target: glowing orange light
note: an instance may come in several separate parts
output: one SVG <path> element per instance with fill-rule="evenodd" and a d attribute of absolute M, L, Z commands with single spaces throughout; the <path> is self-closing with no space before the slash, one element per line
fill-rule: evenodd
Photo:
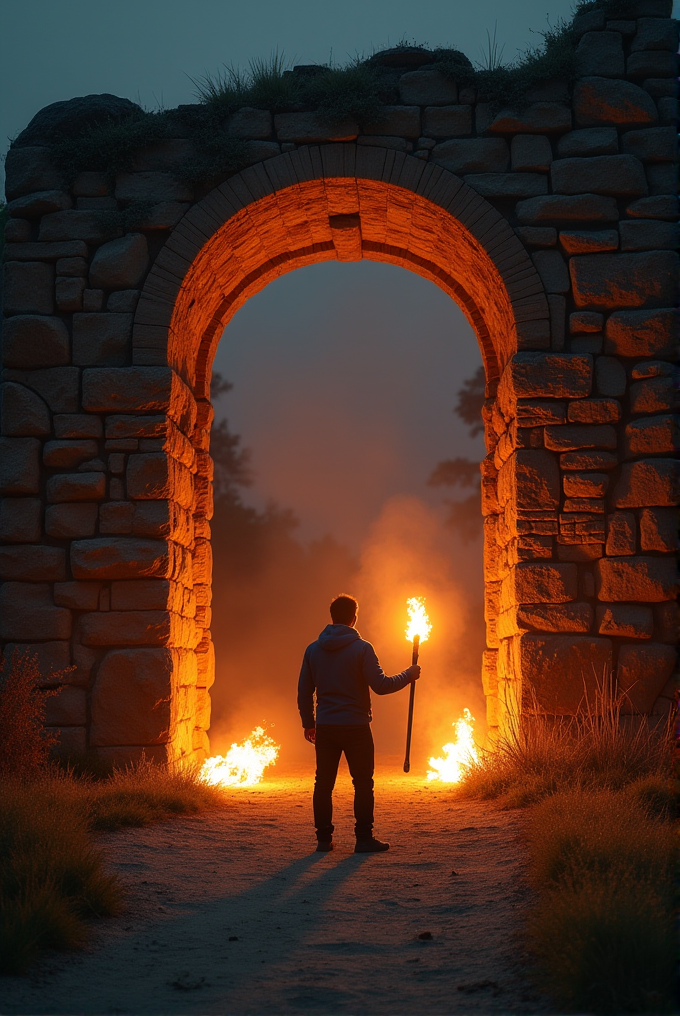
<path fill-rule="evenodd" d="M 427 641 L 432 627 L 425 609 L 425 597 L 412 597 L 407 600 L 407 609 L 409 617 L 409 621 L 405 631 L 405 636 L 408 641 L 412 642 L 415 637 L 419 638 L 420 643 Z"/>
<path fill-rule="evenodd" d="M 479 755 L 473 739 L 473 728 L 474 718 L 471 714 L 469 709 L 465 708 L 462 716 L 451 725 L 455 728 L 455 741 L 445 744 L 442 749 L 444 756 L 439 758 L 431 757 L 429 761 L 430 769 L 427 774 L 428 780 L 439 780 L 446 783 L 459 783 L 468 768 L 479 760 Z"/>
<path fill-rule="evenodd" d="M 261 781 L 265 768 L 273 764 L 278 756 L 280 748 L 270 736 L 266 734 L 263 728 L 258 726 L 240 743 L 233 743 L 225 756 L 218 755 L 207 759 L 202 765 L 199 778 L 204 782 L 213 786 L 230 787 L 238 786 L 243 787 L 253 786 Z"/>

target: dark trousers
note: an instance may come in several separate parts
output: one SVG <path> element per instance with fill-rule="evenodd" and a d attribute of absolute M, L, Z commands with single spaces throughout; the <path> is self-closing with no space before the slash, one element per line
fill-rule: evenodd
<path fill-rule="evenodd" d="M 354 787 L 355 836 L 359 839 L 371 839 L 374 816 L 374 745 L 370 725 L 366 724 L 338 724 L 316 725 L 316 775 L 313 798 L 314 817 L 318 841 L 330 841 L 334 828 L 332 821 L 332 794 L 336 779 L 341 753 L 345 754 Z"/>

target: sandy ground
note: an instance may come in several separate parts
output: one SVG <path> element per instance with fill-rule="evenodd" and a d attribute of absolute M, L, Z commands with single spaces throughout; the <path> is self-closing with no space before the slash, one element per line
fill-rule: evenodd
<path fill-rule="evenodd" d="M 377 834 L 391 842 L 391 851 L 382 855 L 354 855 L 350 782 L 343 772 L 336 790 L 336 850 L 329 854 L 314 853 L 309 772 L 274 777 L 252 789 L 231 792 L 227 809 L 101 837 L 113 866 L 127 887 L 127 908 L 123 917 L 96 922 L 92 945 L 84 954 L 51 954 L 29 977 L 1 979 L 0 1012 L 8 1014 L 357 1014 L 545 1013 L 545 1002 L 530 988 L 515 939 L 529 897 L 518 838 L 519 813 L 498 811 L 487 804 L 454 802 L 445 786 L 402 774 L 393 760 L 385 760 L 377 772 Z"/>

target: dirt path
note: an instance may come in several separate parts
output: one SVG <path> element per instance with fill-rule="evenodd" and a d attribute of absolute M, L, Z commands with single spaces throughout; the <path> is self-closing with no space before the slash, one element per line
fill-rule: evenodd
<path fill-rule="evenodd" d="M 356 1014 L 542 1013 L 548 1010 L 527 984 L 513 939 L 527 895 L 517 838 L 518 813 L 494 811 L 489 805 L 452 802 L 446 789 L 403 775 L 393 766 L 382 765 L 378 775 L 377 833 L 390 841 L 393 849 L 381 856 L 353 855 L 351 785 L 343 775 L 336 791 L 336 850 L 330 854 L 315 854 L 310 812 L 310 773 L 272 780 L 248 791 L 233 793 L 227 810 L 102 837 L 112 862 L 128 887 L 128 910 L 122 918 L 98 923 L 92 947 L 84 954 L 51 957 L 29 978 L 2 978 L 0 1009 L 5 1014 L 250 1014 L 347 1013 Z M 417 938 L 428 931 L 432 940 Z"/>

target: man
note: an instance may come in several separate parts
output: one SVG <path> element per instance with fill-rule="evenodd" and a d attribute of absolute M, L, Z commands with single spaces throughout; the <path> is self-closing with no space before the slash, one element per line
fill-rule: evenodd
<path fill-rule="evenodd" d="M 370 726 L 371 718 L 370 688 L 380 695 L 395 693 L 420 677 L 420 666 L 414 665 L 392 678 L 384 674 L 372 645 L 362 639 L 356 629 L 358 602 L 353 596 L 340 595 L 331 602 L 330 609 L 332 622 L 305 651 L 298 686 L 298 705 L 306 740 L 316 746 L 316 775 L 313 798 L 313 805 L 318 851 L 333 850 L 332 795 L 341 754 L 345 754 L 355 791 L 354 802 L 356 853 L 382 852 L 390 845 L 373 837 L 374 799 L 374 745 Z M 316 693 L 316 723 L 314 711 L 314 693 Z"/>

